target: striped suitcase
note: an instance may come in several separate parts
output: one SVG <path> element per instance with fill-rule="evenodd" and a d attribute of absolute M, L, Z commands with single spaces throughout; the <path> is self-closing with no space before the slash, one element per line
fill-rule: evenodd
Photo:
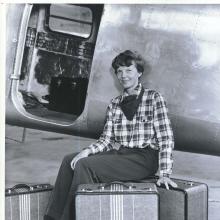
<path fill-rule="evenodd" d="M 157 187 L 160 199 L 160 220 L 208 220 L 208 186 L 205 184 L 196 182 L 177 179 L 171 179 L 177 183 L 178 187 L 174 188 L 170 187 L 170 190 L 167 190 L 164 185 Z M 157 180 L 150 179 L 152 180 L 147 180 L 147 182 L 154 182 Z"/>
<path fill-rule="evenodd" d="M 158 220 L 159 203 L 159 199 L 157 191 L 155 184 L 151 183 L 126 183 L 115 182 L 108 184 L 85 184 L 79 185 L 78 189 L 76 193 L 75 201 L 76 215 L 76 220 L 142 220 Z"/>
<path fill-rule="evenodd" d="M 7 189 L 6 188 L 5 197 L 5 220 L 42 220 L 45 213 L 52 187 L 50 184 L 41 184 L 29 186 L 25 184 L 18 184 L 11 188 Z"/>

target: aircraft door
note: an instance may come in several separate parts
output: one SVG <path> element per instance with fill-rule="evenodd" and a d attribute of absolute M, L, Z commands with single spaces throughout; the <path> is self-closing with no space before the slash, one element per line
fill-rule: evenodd
<path fill-rule="evenodd" d="M 8 90 L 7 111 L 7 122 L 19 125 L 23 122 L 24 124 L 28 125 L 31 119 L 31 125 L 35 121 L 39 123 L 67 125 L 70 125 L 83 114 L 86 101 L 89 78 L 92 61 L 98 30 L 103 8 L 103 5 L 84 5 L 62 4 L 36 4 L 32 5 L 28 4 L 21 9 L 21 23 L 17 25 L 20 29 L 20 34 L 17 47 L 15 67 L 13 69 L 13 73 L 10 77 L 11 86 Z M 11 57 L 16 56 L 10 50 L 7 58 L 8 64 Z M 19 11 L 19 6 L 14 4 L 14 12 Z M 15 21 L 6 20 L 14 25 Z M 8 30 L 9 35 L 12 30 Z M 25 122 L 26 118 L 29 121 Z"/>

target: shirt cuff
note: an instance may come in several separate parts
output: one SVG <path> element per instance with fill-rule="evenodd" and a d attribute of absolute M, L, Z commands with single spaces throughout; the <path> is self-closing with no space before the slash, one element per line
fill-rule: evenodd
<path fill-rule="evenodd" d="M 94 149 L 94 146 L 92 145 L 89 146 L 82 149 L 85 150 L 87 149 L 91 150 L 91 154 L 95 154 L 96 153 Z"/>
<path fill-rule="evenodd" d="M 159 176 L 162 177 L 168 177 L 169 178 L 172 172 L 172 170 L 160 170 L 159 172 Z"/>
<path fill-rule="evenodd" d="M 160 176 L 164 177 L 168 177 L 169 179 L 170 175 L 171 174 L 165 173 L 164 173 Z"/>

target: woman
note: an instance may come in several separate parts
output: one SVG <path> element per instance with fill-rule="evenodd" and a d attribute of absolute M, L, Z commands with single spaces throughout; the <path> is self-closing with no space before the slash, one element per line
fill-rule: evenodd
<path fill-rule="evenodd" d="M 127 50 L 115 57 L 112 63 L 112 66 L 119 81 L 124 90 L 123 94 L 113 99 L 107 109 L 106 122 L 102 134 L 98 140 L 82 151 L 78 154 L 67 155 L 63 160 L 50 201 L 47 213 L 44 220 L 70 220 L 74 219 L 74 193 L 79 184 L 99 182 L 124 181 L 140 180 L 146 178 L 155 174 L 159 167 L 159 177 L 157 184 L 165 184 L 168 190 L 170 185 L 176 188 L 176 185 L 169 177 L 172 172 L 173 159 L 172 156 L 172 151 L 174 147 L 173 133 L 168 116 L 165 102 L 161 94 L 153 90 L 144 89 L 139 80 L 144 71 L 144 62 L 142 58 L 138 53 Z"/>

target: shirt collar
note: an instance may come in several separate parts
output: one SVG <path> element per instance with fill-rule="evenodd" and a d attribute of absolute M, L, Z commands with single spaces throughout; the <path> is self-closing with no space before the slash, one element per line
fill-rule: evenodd
<path fill-rule="evenodd" d="M 135 93 L 131 95 L 138 95 L 137 96 L 140 94 L 142 88 L 142 84 L 141 83 L 137 83 L 139 84 L 135 87 L 134 91 Z M 128 96 L 131 94 L 129 94 L 124 90 L 122 95 L 122 99 L 127 96 Z"/>

